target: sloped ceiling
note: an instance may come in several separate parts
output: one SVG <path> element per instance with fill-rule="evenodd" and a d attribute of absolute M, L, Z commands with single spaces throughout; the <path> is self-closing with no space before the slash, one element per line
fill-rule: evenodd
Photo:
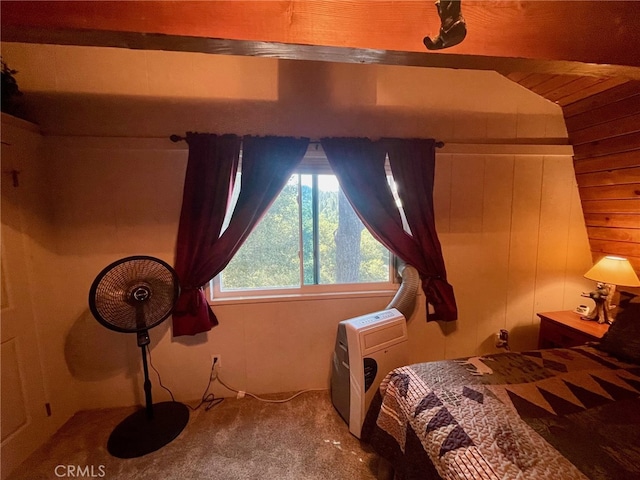
<path fill-rule="evenodd" d="M 303 136 L 421 136 L 428 132 L 430 136 L 449 143 L 475 142 L 542 143 L 546 145 L 566 145 L 567 139 L 560 108 L 495 72 L 487 71 L 378 65 L 365 65 L 181 52 L 152 51 L 96 47 L 9 43 L 3 44 L 3 57 L 19 72 L 15 75 L 24 94 L 21 98 L 21 116 L 37 124 L 45 135 L 152 137 L 165 138 L 185 130 Z"/>
<path fill-rule="evenodd" d="M 587 229 L 594 261 L 607 254 L 613 254 L 628 258 L 636 270 L 640 272 L 640 82 L 619 77 L 607 78 L 519 73 L 510 73 L 507 77 L 534 92 L 558 104 L 562 107 L 569 138 L 574 148 L 574 165 Z"/>

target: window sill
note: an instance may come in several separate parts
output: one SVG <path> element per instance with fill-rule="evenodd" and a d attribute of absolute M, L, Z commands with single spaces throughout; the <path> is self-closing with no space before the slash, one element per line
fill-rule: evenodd
<path fill-rule="evenodd" d="M 398 289 L 391 289 L 364 291 L 338 292 L 308 294 L 292 294 L 259 296 L 243 296 L 221 298 L 208 301 L 211 306 L 249 304 L 289 302 L 293 302 L 320 301 L 327 300 L 364 298 L 387 297 L 395 295 Z"/>

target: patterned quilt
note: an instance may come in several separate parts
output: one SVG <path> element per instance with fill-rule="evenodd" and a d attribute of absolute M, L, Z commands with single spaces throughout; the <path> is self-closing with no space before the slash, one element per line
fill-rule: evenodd
<path fill-rule="evenodd" d="M 542 350 L 519 353 L 504 353 L 461 360 L 450 360 L 411 365 L 393 370 L 381 384 L 363 425 L 363 439 L 392 464 L 398 479 L 542 479 L 565 480 L 578 479 L 609 480 L 640 479 L 640 366 L 622 362 L 592 347 Z"/>

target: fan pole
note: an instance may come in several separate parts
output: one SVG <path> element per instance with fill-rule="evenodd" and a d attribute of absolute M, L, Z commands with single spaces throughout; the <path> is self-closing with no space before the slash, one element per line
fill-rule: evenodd
<path fill-rule="evenodd" d="M 149 378 L 148 362 L 147 361 L 146 344 L 140 347 L 142 351 L 143 366 L 144 376 L 144 389 L 146 406 L 146 410 L 147 418 L 151 420 L 153 417 L 153 407 L 151 391 L 151 382 Z"/>

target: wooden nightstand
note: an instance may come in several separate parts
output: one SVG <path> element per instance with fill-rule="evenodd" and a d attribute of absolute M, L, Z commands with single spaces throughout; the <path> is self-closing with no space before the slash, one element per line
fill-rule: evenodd
<path fill-rule="evenodd" d="M 588 342 L 600 340 L 609 327 L 609 324 L 600 324 L 594 321 L 581 320 L 581 314 L 571 311 L 558 311 L 554 312 L 546 312 L 536 314 L 541 318 L 538 345 L 538 349 L 549 348 L 564 348 L 582 345 Z"/>

